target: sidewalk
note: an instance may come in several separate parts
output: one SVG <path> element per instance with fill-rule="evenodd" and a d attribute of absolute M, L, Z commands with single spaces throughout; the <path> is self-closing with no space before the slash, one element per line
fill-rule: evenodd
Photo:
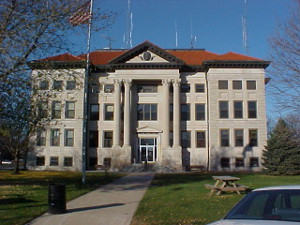
<path fill-rule="evenodd" d="M 67 203 L 67 212 L 64 214 L 56 214 L 54 215 L 47 213 L 26 224 L 27 225 L 95 225 L 130 225 L 133 216 L 137 208 L 139 203 L 151 182 L 155 174 L 145 173 L 133 173 L 97 189 Z"/>

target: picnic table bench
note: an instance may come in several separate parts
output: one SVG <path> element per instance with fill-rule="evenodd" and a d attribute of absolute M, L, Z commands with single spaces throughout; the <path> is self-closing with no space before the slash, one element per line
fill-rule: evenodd
<path fill-rule="evenodd" d="M 249 188 L 247 186 L 235 183 L 235 181 L 241 180 L 239 179 L 241 178 L 230 176 L 213 176 L 212 178 L 216 181 L 215 185 L 205 184 L 205 187 L 210 190 L 211 190 L 211 195 L 215 192 L 217 192 L 217 195 L 219 195 L 223 192 L 235 192 L 238 194 L 242 194 L 239 192 L 244 191 L 245 191 Z"/>

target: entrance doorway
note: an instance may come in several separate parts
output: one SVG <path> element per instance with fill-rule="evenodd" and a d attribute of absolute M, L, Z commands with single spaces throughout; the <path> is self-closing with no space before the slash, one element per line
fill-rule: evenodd
<path fill-rule="evenodd" d="M 157 159 L 157 147 L 156 138 L 140 138 L 139 141 L 139 162 L 155 162 Z"/>

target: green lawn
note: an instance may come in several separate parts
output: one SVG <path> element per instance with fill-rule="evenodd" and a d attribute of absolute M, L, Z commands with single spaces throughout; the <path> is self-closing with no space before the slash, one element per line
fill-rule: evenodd
<path fill-rule="evenodd" d="M 10 171 L 0 171 L 0 225 L 22 225 L 36 217 L 42 214 L 48 210 L 48 185 L 52 183 L 61 183 L 66 185 L 66 195 L 67 201 L 69 201 L 99 187 L 99 186 L 112 181 L 122 176 L 121 174 L 116 174 L 110 173 L 108 177 L 101 173 L 86 173 L 86 184 L 82 186 L 81 179 L 81 173 L 73 172 L 51 172 L 23 171 L 18 175 L 12 175 Z"/>
<path fill-rule="evenodd" d="M 157 174 L 151 185 L 140 204 L 133 220 L 132 225 L 188 225 L 195 224 L 199 225 L 214 221 L 223 217 L 234 204 L 244 196 L 244 194 L 240 195 L 233 193 L 223 194 L 219 196 L 213 195 L 211 198 L 209 190 L 205 189 L 204 184 L 215 184 L 211 177 L 214 174 L 188 173 L 184 173 L 182 174 Z M 300 176 L 270 176 L 259 174 L 231 174 L 229 175 L 240 177 L 241 179 L 239 183 L 243 184 L 253 189 L 259 187 L 277 185 L 296 184 L 300 184 Z"/>

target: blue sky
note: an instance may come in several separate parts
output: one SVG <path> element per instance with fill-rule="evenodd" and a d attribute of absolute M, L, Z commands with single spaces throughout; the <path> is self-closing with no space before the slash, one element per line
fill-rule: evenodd
<path fill-rule="evenodd" d="M 148 40 L 162 48 L 176 48 L 176 31 L 175 26 L 177 26 L 178 42 L 177 48 L 191 48 L 191 35 L 196 36 L 196 42 L 194 42 L 194 48 L 202 48 L 215 53 L 221 54 L 231 51 L 263 59 L 268 60 L 270 52 L 268 41 L 276 29 L 278 23 L 286 20 L 293 5 L 295 4 L 293 0 L 246 0 L 246 12 L 248 47 L 247 53 L 243 47 L 242 22 L 241 18 L 244 14 L 245 0 L 131 0 L 131 8 L 133 25 L 132 34 L 132 41 L 133 47 L 146 40 Z M 127 48 L 123 39 L 127 31 L 127 6 L 128 0 L 94 0 L 95 8 L 100 7 L 104 10 L 111 10 L 118 13 L 116 20 L 111 28 L 104 32 L 92 33 L 91 47 L 91 51 L 104 48 L 109 46 L 109 42 L 106 37 L 110 37 L 112 40 L 111 47 L 116 49 Z M 84 33 L 82 37 L 76 37 L 77 47 L 75 52 L 86 52 L 86 41 Z M 272 96 L 267 91 L 267 109 L 269 112 L 274 111 Z"/>

